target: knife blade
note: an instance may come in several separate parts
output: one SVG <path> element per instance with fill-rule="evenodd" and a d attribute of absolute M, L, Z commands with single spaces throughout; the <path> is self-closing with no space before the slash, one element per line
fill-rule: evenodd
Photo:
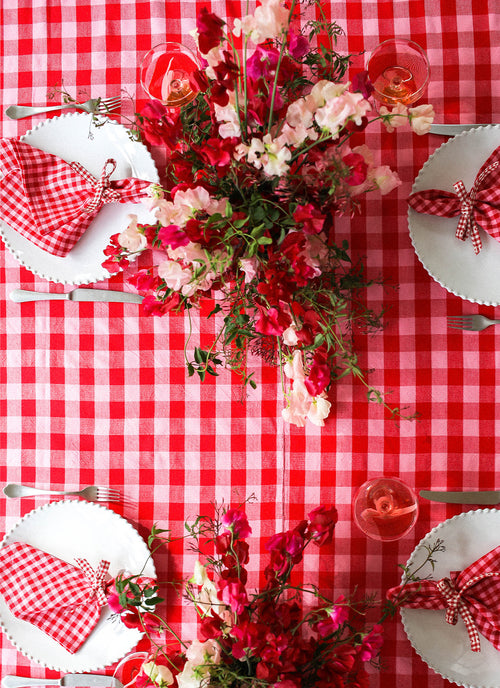
<path fill-rule="evenodd" d="M 486 505 L 494 505 L 500 503 L 500 491 L 434 491 L 420 490 L 419 495 L 424 498 L 433 501 L 447 503 L 465 504 Z"/>
<path fill-rule="evenodd" d="M 475 123 L 473 124 L 432 124 L 430 128 L 429 133 L 442 135 L 453 136 L 461 133 L 468 130 L 488 126 L 496 126 L 490 123 Z"/>
<path fill-rule="evenodd" d="M 41 300 L 64 300 L 86 302 L 119 302 L 142 303 L 143 297 L 137 294 L 126 292 L 102 289 L 94 289 L 78 288 L 69 292 L 63 293 L 57 293 L 41 292 L 18 289 L 13 290 L 10 294 L 10 299 L 17 303 Z"/>
<path fill-rule="evenodd" d="M 39 679 L 9 675 L 2 678 L 1 683 L 3 688 L 28 688 L 31 686 L 48 686 L 52 685 L 61 686 L 69 686 L 90 688 L 94 686 L 104 688 L 123 688 L 123 684 L 117 679 L 110 676 L 94 674 L 68 674 L 58 679 Z"/>

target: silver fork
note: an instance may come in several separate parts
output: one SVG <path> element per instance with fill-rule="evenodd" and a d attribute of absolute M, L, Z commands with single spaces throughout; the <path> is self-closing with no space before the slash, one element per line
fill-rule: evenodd
<path fill-rule="evenodd" d="M 3 490 L 4 494 L 9 498 L 17 498 L 40 495 L 61 495 L 80 496 L 89 501 L 110 502 L 118 502 L 122 500 L 121 493 L 117 490 L 112 489 L 105 487 L 93 486 L 89 486 L 78 491 L 61 491 L 31 487 L 19 484 L 11 484 L 6 485 Z"/>
<path fill-rule="evenodd" d="M 5 114 L 12 119 L 19 119 L 43 113 L 65 109 L 81 109 L 91 114 L 99 114 L 104 115 L 118 108 L 121 103 L 121 97 L 113 97 L 115 98 L 100 99 L 102 98 L 91 99 L 83 103 L 65 103 L 55 106 L 24 106 L 14 105 L 7 108 Z"/>
<path fill-rule="evenodd" d="M 481 331 L 492 325 L 500 324 L 500 320 L 492 320 L 482 315 L 473 315 L 471 316 L 452 316 L 448 317 L 448 327 L 456 329 L 461 329 L 471 331 Z"/>

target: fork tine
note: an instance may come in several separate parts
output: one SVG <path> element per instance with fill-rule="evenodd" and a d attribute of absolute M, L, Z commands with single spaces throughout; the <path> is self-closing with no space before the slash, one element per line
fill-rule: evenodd
<path fill-rule="evenodd" d="M 117 490 L 101 487 L 97 487 L 97 493 L 96 497 L 97 501 L 121 501 L 122 497 L 121 493 Z"/>
<path fill-rule="evenodd" d="M 101 100 L 98 107 L 98 111 L 101 113 L 105 113 L 115 109 L 119 107 L 121 103 L 121 97 L 116 97 L 114 98 L 110 98 Z"/>

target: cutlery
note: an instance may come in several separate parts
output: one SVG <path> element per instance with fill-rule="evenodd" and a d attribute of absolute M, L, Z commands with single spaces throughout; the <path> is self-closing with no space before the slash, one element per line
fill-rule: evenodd
<path fill-rule="evenodd" d="M 99 114 L 104 115 L 118 108 L 121 103 L 121 97 L 102 99 L 101 98 L 91 99 L 83 103 L 65 103 L 54 106 L 24 106 L 14 105 L 7 108 L 5 114 L 12 119 L 19 119 L 43 113 L 71 108 L 72 109 L 81 109 L 91 114 Z"/>
<path fill-rule="evenodd" d="M 121 302 L 140 303 L 143 301 L 143 297 L 137 294 L 126 292 L 101 289 L 93 289 L 80 288 L 64 293 L 59 293 L 39 292 L 20 289 L 13 290 L 10 294 L 10 299 L 18 303 L 41 300 L 65 300 L 87 302 L 93 302 L 97 301 L 104 302 Z"/>
<path fill-rule="evenodd" d="M 68 674 L 58 679 L 49 679 L 41 678 L 39 679 L 9 675 L 3 677 L 1 683 L 3 688 L 26 688 L 30 686 L 48 686 L 52 685 L 63 686 L 80 686 L 88 688 L 95 686 L 113 688 L 123 688 L 123 684 L 116 678 L 104 675 L 92 674 Z"/>
<path fill-rule="evenodd" d="M 438 502 L 462 504 L 471 504 L 480 505 L 478 504 L 492 505 L 500 503 L 500 491 L 433 491 L 421 490 L 418 494 L 422 497 L 429 500 Z"/>
<path fill-rule="evenodd" d="M 486 126 L 492 126 L 492 123 L 475 123 L 473 124 L 432 124 L 430 128 L 429 133 L 437 134 L 442 135 L 453 136 L 469 130 Z"/>
<path fill-rule="evenodd" d="M 9 483 L 4 487 L 3 491 L 6 497 L 11 498 L 19 498 L 40 495 L 63 495 L 80 496 L 89 501 L 118 502 L 122 500 L 121 493 L 117 490 L 104 487 L 94 486 L 89 486 L 78 491 L 62 491 L 47 489 L 36 488 L 19 484 L 15 484 Z"/>
<path fill-rule="evenodd" d="M 481 331 L 492 325 L 500 324 L 500 320 L 492 320 L 482 315 L 473 315 L 471 316 L 450 316 L 447 321 L 448 327 L 455 329 L 461 329 L 471 331 Z"/>

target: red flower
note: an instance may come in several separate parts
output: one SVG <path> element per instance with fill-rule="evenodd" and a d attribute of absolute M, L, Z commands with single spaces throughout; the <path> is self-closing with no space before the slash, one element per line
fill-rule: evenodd
<path fill-rule="evenodd" d="M 221 594 L 221 601 L 228 605 L 235 614 L 242 614 L 249 602 L 246 589 L 240 580 L 232 578 L 233 579 L 221 579 L 219 582 L 219 590 Z"/>
<path fill-rule="evenodd" d="M 198 33 L 198 42 L 200 50 L 205 55 L 213 48 L 219 45 L 223 36 L 223 32 L 222 27 L 224 26 L 225 22 L 213 13 L 209 13 L 207 8 L 203 7 L 198 14 L 196 22 Z"/>
<path fill-rule="evenodd" d="M 255 325 L 255 330 L 261 334 L 278 336 L 281 335 L 290 324 L 290 318 L 277 308 L 273 307 L 265 310 L 263 307 L 259 307 L 260 315 Z"/>
<path fill-rule="evenodd" d="M 177 292 L 173 292 L 163 301 L 157 299 L 155 295 L 151 294 L 146 295 L 143 300 L 142 305 L 147 315 L 162 316 L 179 305 L 180 301 L 180 296 Z"/>
<path fill-rule="evenodd" d="M 383 630 L 382 625 L 376 624 L 368 634 L 363 638 L 361 647 L 359 653 L 360 660 L 363 662 L 369 661 L 375 658 L 378 654 L 383 644 L 382 634 Z"/>
<path fill-rule="evenodd" d="M 368 71 L 364 70 L 355 74 L 352 80 L 352 90 L 356 92 L 356 91 L 361 92 L 364 98 L 367 99 L 371 96 L 374 90 L 373 84 L 371 82 L 368 75 Z"/>
<path fill-rule="evenodd" d="M 309 394 L 314 397 L 322 393 L 326 389 L 330 382 L 331 378 L 331 374 L 330 367 L 325 363 L 320 363 L 314 359 L 309 373 L 304 383 Z"/>
<path fill-rule="evenodd" d="M 363 157 L 356 153 L 350 153 L 342 158 L 343 162 L 350 168 L 350 175 L 345 180 L 348 185 L 353 186 L 357 186 L 363 183 L 366 179 L 368 166 Z"/>
<path fill-rule="evenodd" d="M 333 532 L 338 519 L 338 514 L 335 506 L 328 509 L 322 506 L 316 508 L 308 514 L 309 523 L 307 529 L 307 533 L 318 546 L 331 542 L 333 536 Z"/>
<path fill-rule="evenodd" d="M 302 223 L 302 229 L 307 234 L 317 234 L 321 232 L 325 219 L 324 215 L 315 208 L 313 204 L 309 203 L 306 206 L 298 205 L 293 215 L 294 220 L 298 223 Z"/>

